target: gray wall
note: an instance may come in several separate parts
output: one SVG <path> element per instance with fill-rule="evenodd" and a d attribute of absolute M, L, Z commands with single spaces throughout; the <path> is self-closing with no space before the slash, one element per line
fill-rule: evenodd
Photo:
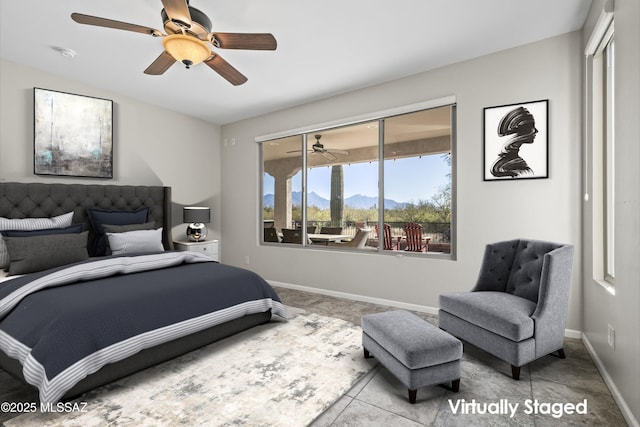
<path fill-rule="evenodd" d="M 384 84 L 218 128 L 217 126 L 47 73 L 0 60 L 0 181 L 79 182 L 162 185 L 172 185 L 175 203 L 174 224 L 181 222 L 179 204 L 206 203 L 212 205 L 211 237 L 222 237 L 222 261 L 250 268 L 275 281 L 311 287 L 320 292 L 355 295 L 362 299 L 387 300 L 400 304 L 436 307 L 440 292 L 468 290 L 475 280 L 485 243 L 520 236 L 571 243 L 577 246 L 567 328 L 582 332 L 613 392 L 637 421 L 640 417 L 640 289 L 640 185 L 638 136 L 640 132 L 640 48 L 639 3 L 635 0 L 616 0 L 616 39 L 618 55 L 616 135 L 618 147 L 617 167 L 619 187 L 616 223 L 618 256 L 616 296 L 612 296 L 593 281 L 589 249 L 592 245 L 590 205 L 582 203 L 582 78 L 583 44 L 596 20 L 604 0 L 594 0 L 584 33 L 573 33 Z M 457 261 L 299 250 L 258 246 L 259 160 L 255 136 L 331 121 L 455 94 L 458 105 L 458 141 L 457 152 L 458 256 Z M 115 179 L 106 181 L 33 176 L 33 136 L 32 90 L 34 86 L 114 100 L 115 148 Z M 482 181 L 482 107 L 539 99 L 550 99 L 550 179 L 488 183 Z M 616 327 L 616 351 L 607 347 L 606 324 Z M 199 153 L 200 165 L 187 157 L 188 151 Z M 517 210 L 507 209 L 504 201 L 520 206 Z M 182 224 L 173 229 L 176 236 L 182 233 Z"/>
<path fill-rule="evenodd" d="M 575 32 L 536 43 L 467 61 L 410 77 L 228 125 L 222 127 L 222 162 L 223 200 L 222 261 L 230 264 L 247 266 L 272 281 L 305 286 L 326 293 L 355 295 L 362 299 L 393 301 L 400 304 L 434 308 L 438 306 L 438 295 L 443 292 L 469 290 L 475 282 L 485 243 L 522 237 L 570 243 L 576 245 L 576 252 L 567 328 L 581 331 L 581 234 L 580 221 L 581 183 L 580 179 L 581 119 L 581 33 Z M 257 240 L 262 228 L 257 219 L 259 207 L 259 148 L 253 139 L 258 136 L 438 98 L 451 95 L 457 97 L 458 123 L 457 158 L 457 209 L 458 252 L 456 261 L 403 256 L 344 253 L 276 247 L 260 247 Z M 530 101 L 549 98 L 550 112 L 550 179 L 482 182 L 483 107 Z"/>
<path fill-rule="evenodd" d="M 220 130 L 218 126 L 164 109 L 130 99 L 123 95 L 106 91 L 14 63 L 2 60 L 0 64 L 0 168 L 0 181 L 45 182 L 151 185 L 167 185 L 172 187 L 174 206 L 173 212 L 174 238 L 181 238 L 184 233 L 181 205 L 204 204 L 211 206 L 213 223 L 209 225 L 210 237 L 219 237 L 220 223 Z M 54 90 L 114 100 L 114 180 L 105 180 L 37 176 L 33 174 L 33 86 Z"/>
<path fill-rule="evenodd" d="M 615 249 L 616 257 L 615 272 L 616 276 L 615 296 L 595 281 L 592 248 L 594 244 L 594 233 L 593 197 L 582 205 L 584 253 L 583 268 L 584 285 L 583 316 L 583 330 L 588 344 L 594 352 L 604 375 L 610 386 L 617 389 L 635 418 L 636 426 L 640 417 L 640 167 L 640 45 L 640 3 L 636 0 L 615 0 L 614 12 L 616 61 L 615 118 L 616 152 L 615 157 L 616 181 Z M 585 41 L 588 39 L 603 7 L 604 0 L 594 0 L 583 32 Z M 607 329 L 609 324 L 615 328 L 615 350 L 608 346 Z M 593 164 L 590 160 L 585 176 L 592 177 Z M 586 190 L 593 194 L 589 185 Z"/>

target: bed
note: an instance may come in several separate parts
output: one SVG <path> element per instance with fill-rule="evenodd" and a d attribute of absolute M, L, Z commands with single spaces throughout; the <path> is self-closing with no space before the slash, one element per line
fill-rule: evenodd
<path fill-rule="evenodd" d="M 171 191 L 170 187 L 31 183 L 0 183 L 0 220 L 33 218 L 54 220 L 73 212 L 71 226 L 57 224 L 59 229 L 81 228 L 82 232 L 58 234 L 54 237 L 3 232 L 3 238 L 11 256 L 9 271 L 16 274 L 0 283 L 0 367 L 23 382 L 38 388 L 41 402 L 55 402 L 72 398 L 100 386 L 270 320 L 273 313 L 285 318 L 286 313 L 277 294 L 262 278 L 250 271 L 220 264 L 198 253 L 174 251 L 171 238 Z M 123 248 L 139 244 L 141 233 L 152 234 L 159 240 L 160 250 L 131 253 L 113 245 L 124 240 Z M 96 256 L 60 265 L 76 248 L 59 250 L 67 240 L 76 242 L 83 240 L 89 253 Z M 55 242 L 55 247 L 45 261 L 24 260 L 17 256 L 19 250 L 36 253 L 48 248 L 39 242 Z M 132 225 L 125 222 L 143 210 L 146 214 L 145 220 Z M 57 259 L 58 265 L 42 270 L 38 262 L 52 262 Z M 105 241 L 112 244 L 105 254 L 95 253 Z M 95 224 L 100 215 L 108 215 L 103 219 L 104 230 Z M 56 336 L 62 325 L 69 330 Z M 108 222 L 116 217 L 115 226 Z"/>

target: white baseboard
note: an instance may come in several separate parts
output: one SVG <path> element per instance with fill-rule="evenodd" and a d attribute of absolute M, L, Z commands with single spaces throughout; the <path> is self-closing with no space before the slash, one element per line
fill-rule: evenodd
<path fill-rule="evenodd" d="M 568 338 L 581 339 L 582 339 L 582 332 L 578 330 L 566 329 L 565 328 L 565 332 L 564 336 Z"/>
<path fill-rule="evenodd" d="M 273 286 L 292 289 L 340 298 L 388 306 L 437 315 L 439 308 L 396 301 L 353 294 L 310 287 L 268 280 L 267 281 Z M 582 339 L 582 331 L 565 329 L 565 337 L 577 339 Z"/>
<path fill-rule="evenodd" d="M 621 411 L 622 414 L 629 426 L 636 427 L 640 427 L 638 420 L 634 416 L 629 407 L 617 388 L 614 382 L 608 373 L 604 365 L 598 356 L 590 342 L 585 334 L 582 334 L 582 340 L 597 368 L 611 392 L 613 397 Z"/>
<path fill-rule="evenodd" d="M 396 301 L 359 295 L 310 287 L 267 280 L 272 286 L 293 289 L 311 293 L 324 295 L 357 301 L 389 306 L 404 309 L 438 315 L 438 308 L 414 304 L 405 303 Z"/>

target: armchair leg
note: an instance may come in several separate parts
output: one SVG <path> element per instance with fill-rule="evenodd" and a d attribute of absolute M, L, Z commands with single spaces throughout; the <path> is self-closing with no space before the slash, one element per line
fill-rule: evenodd
<path fill-rule="evenodd" d="M 512 373 L 512 378 L 515 380 L 519 380 L 520 372 L 521 367 L 517 367 L 512 365 L 511 367 Z"/>
<path fill-rule="evenodd" d="M 373 357 L 366 348 L 363 348 L 364 352 L 364 358 L 369 359 L 367 358 L 371 358 Z"/>
<path fill-rule="evenodd" d="M 566 359 L 566 356 L 564 351 L 563 348 L 562 348 L 557 351 L 558 353 L 559 358 L 562 359 Z"/>

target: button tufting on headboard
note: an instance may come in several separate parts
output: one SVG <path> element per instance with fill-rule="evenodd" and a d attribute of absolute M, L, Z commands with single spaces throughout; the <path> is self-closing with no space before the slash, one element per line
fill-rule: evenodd
<path fill-rule="evenodd" d="M 0 217 L 13 218 L 42 217 L 50 217 L 73 211 L 74 215 L 73 223 L 85 223 L 85 229 L 90 230 L 86 208 L 91 207 L 113 210 L 132 210 L 145 206 L 150 207 L 149 220 L 156 221 L 157 226 L 163 226 L 163 242 L 166 249 L 172 249 L 171 232 L 171 187 L 147 186 L 72 184 L 19 183 L 0 183 Z"/>

